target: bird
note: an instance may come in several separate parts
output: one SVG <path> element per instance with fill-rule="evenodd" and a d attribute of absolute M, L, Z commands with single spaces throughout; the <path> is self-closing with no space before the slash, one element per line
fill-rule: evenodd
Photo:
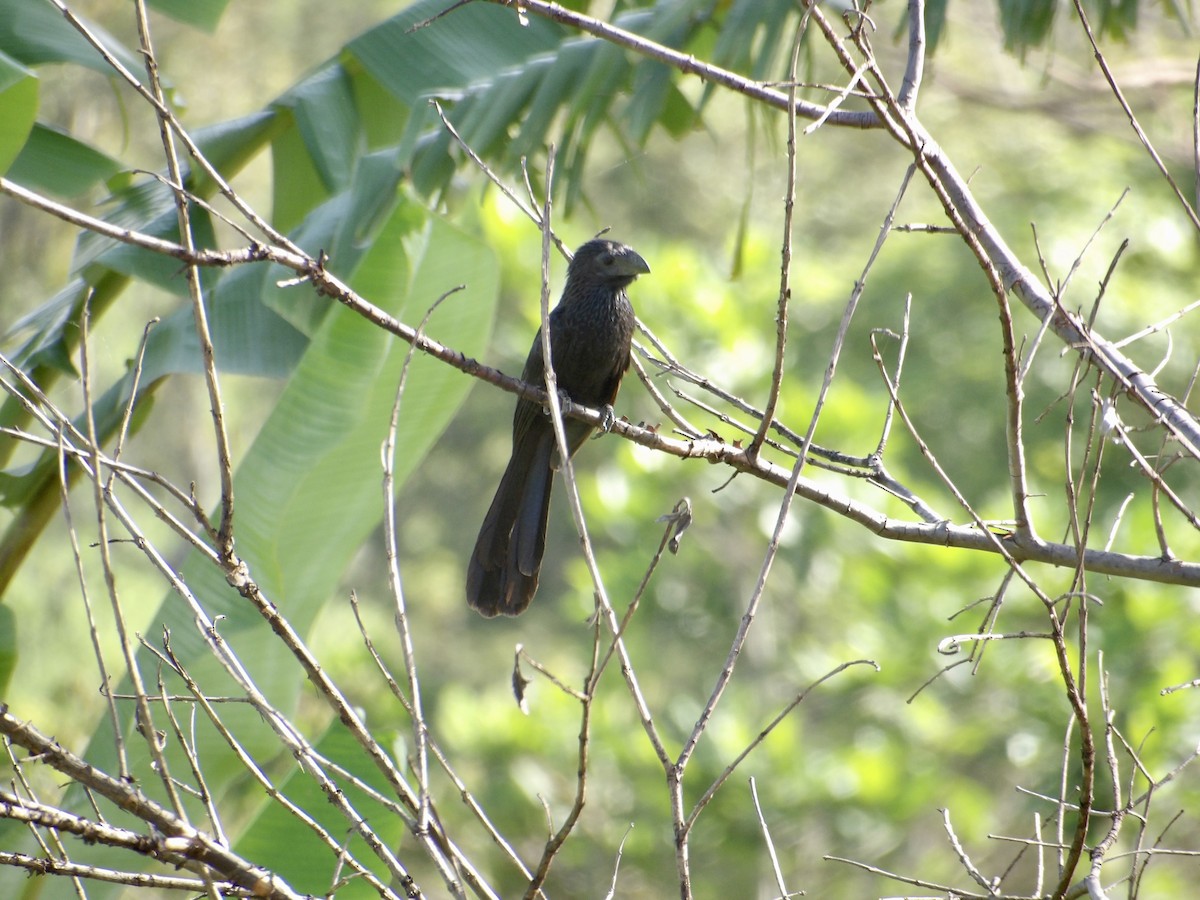
<path fill-rule="evenodd" d="M 512 427 L 512 453 L 480 529 L 467 569 L 466 594 L 469 605 L 486 617 L 519 615 L 529 606 L 536 592 L 544 549 L 553 476 L 561 465 L 552 421 L 545 407 L 524 398 L 517 400 Z M 574 404 L 605 409 L 608 415 L 629 364 L 635 313 L 625 290 L 639 275 L 651 272 L 647 262 L 629 246 L 599 237 L 581 245 L 570 261 L 562 297 L 548 316 L 552 358 L 558 389 Z M 524 365 L 521 380 L 539 387 L 546 383 L 542 336 L 539 328 Z M 594 428 L 574 418 L 564 422 L 568 456 L 572 458 Z"/>

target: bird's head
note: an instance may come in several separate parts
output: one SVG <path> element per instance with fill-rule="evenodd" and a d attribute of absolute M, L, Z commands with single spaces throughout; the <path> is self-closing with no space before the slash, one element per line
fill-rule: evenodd
<path fill-rule="evenodd" d="M 596 282 L 621 288 L 634 281 L 638 275 L 650 273 L 650 267 L 641 256 L 631 248 L 618 242 L 602 239 L 594 239 L 584 244 L 576 251 L 568 270 L 568 280 L 582 279 L 586 282 Z"/>

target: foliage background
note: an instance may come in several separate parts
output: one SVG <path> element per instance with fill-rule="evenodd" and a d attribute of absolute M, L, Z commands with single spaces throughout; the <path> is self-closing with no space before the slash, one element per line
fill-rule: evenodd
<path fill-rule="evenodd" d="M 1013 641 L 990 646 L 976 675 L 960 666 L 919 691 L 945 664 L 938 641 L 976 628 L 980 611 L 947 620 L 995 590 L 1004 566 L 992 556 L 881 542 L 825 510 L 798 505 L 736 680 L 688 776 L 693 798 L 794 694 L 846 659 L 872 658 L 881 670 L 853 669 L 820 688 L 762 745 L 699 821 L 691 854 L 698 897 L 771 895 L 773 880 L 745 778 L 754 776 L 785 876 L 812 896 L 864 896 L 890 890 L 884 882 L 823 856 L 843 856 L 945 882 L 962 876 L 937 810 L 948 808 L 958 836 L 984 871 L 1003 868 L 1016 850 L 989 836 L 1027 834 L 1041 802 L 1021 791 L 1057 793 L 1066 705 L 1048 645 Z M 1087 305 L 1121 239 L 1131 241 L 1097 324 L 1114 337 L 1171 314 L 1196 298 L 1197 242 L 1099 81 L 1076 25 L 1062 14 L 1042 42 L 1003 32 L 1004 6 L 949 4 L 921 106 L 925 122 L 964 172 L 1000 231 L 1032 261 L 1034 223 L 1051 276 L 1061 278 L 1126 187 L 1128 195 L 1076 274 L 1074 305 Z M 536 680 L 527 717 L 512 702 L 508 674 L 516 642 L 573 685 L 590 654 L 591 587 L 561 495 L 555 507 L 543 584 L 532 613 L 514 621 L 480 621 L 463 608 L 461 575 L 477 526 L 507 455 L 510 397 L 476 384 L 430 447 L 405 447 L 415 465 L 399 492 L 401 559 L 430 726 L 483 806 L 524 855 L 537 857 L 546 829 L 544 805 L 559 822 L 574 792 L 577 704 Z M 745 398 L 763 398 L 769 380 L 784 181 L 784 121 L 719 93 L 686 128 L 671 120 L 631 140 L 632 113 L 619 90 L 607 121 L 589 138 L 587 163 L 565 168 L 558 227 L 572 247 L 607 225 L 652 263 L 633 291 L 639 314 L 678 356 Z M 759 566 L 780 498 L 769 486 L 606 438 L 580 454 L 581 490 L 611 596 L 630 598 L 663 529 L 656 519 L 688 495 L 696 523 L 655 580 L 627 639 L 660 724 L 679 741 L 704 703 Z M 869 331 L 899 326 L 904 296 L 913 293 L 912 345 L 905 382 L 921 432 L 984 516 L 1008 516 L 1003 390 L 993 300 L 971 257 L 953 235 L 893 235 L 872 274 L 816 440 L 857 455 L 874 449 L 887 396 L 870 356 Z M 792 331 L 781 418 L 803 431 L 842 309 L 908 161 L 881 135 L 826 127 L 801 140 Z M 162 17 L 155 22 L 160 61 L 193 128 L 257 112 L 394 10 L 394 4 L 231 4 L 209 32 Z M 601 685 L 588 809 L 548 883 L 552 896 L 602 896 L 622 848 L 617 896 L 660 897 L 676 890 L 663 781 L 614 670 Z M 1158 693 L 1196 676 L 1196 592 L 1117 579 L 1102 586 L 1093 624 L 1123 732 L 1160 774 L 1200 744 L 1195 692 Z M 52 523 L 3 595 L 18 652 L 4 698 L 25 719 L 50 723 L 63 744 L 83 748 L 102 713 L 72 570 L 63 557 L 63 524 Z M 473 168 L 462 165 L 437 191 L 401 185 L 481 253 L 479 280 L 499 278 L 496 307 L 448 299 L 478 330 L 471 353 L 516 373 L 537 323 L 538 235 Z M 379 533 L 364 538 L 344 571 L 333 572 L 308 630 L 315 651 L 371 722 L 403 746 L 406 723 L 363 650 L 346 598 L 355 589 L 380 652 L 399 670 Z M 1162 7 L 1140 7 L 1136 29 L 1104 43 L 1158 149 L 1179 173 L 1190 169 L 1191 41 Z M 158 168 L 154 121 L 99 73 L 67 66 L 42 68 L 39 117 L 132 167 Z M 67 278 L 76 234 L 64 223 L 0 202 L 0 327 L 41 306 Z M 215 499 L 204 385 L 193 375 L 165 381 L 127 455 Z M 1047 414 L 1030 428 L 1031 467 L 1044 534 L 1061 538 L 1064 405 L 1058 398 L 1072 362 L 1042 351 L 1027 409 Z M 96 325 L 93 343 L 101 385 L 120 378 L 148 317 L 173 313 L 179 297 L 137 279 Z M 274 378 L 229 376 L 235 455 L 246 454 L 288 386 Z M 287 201 L 264 153 L 238 174 L 237 190 L 290 227 L 322 193 L 306 183 Z M 887 458 L 893 472 L 948 516 L 957 512 L 908 439 L 896 431 Z M 129 618 L 147 637 L 158 634 L 159 581 L 132 562 L 122 575 Z M 1197 784 L 1190 774 L 1172 786 L 1172 845 L 1197 848 Z M 1107 460 L 1096 521 L 1106 527 L 1140 479 L 1115 454 Z M 1162 383 L 1185 386 L 1198 351 L 1195 327 L 1177 330 Z M 1135 552 L 1156 552 L 1148 505 L 1140 497 L 1125 514 L 1120 532 Z M 281 660 L 265 661 L 294 686 L 299 719 L 321 734 L 329 715 Z M 468 849 L 505 897 L 523 886 L 482 836 Z M 1186 894 L 1194 862 L 1151 865 L 1152 897 Z M 1043 612 L 1030 596 L 1015 592 L 1004 611 L 1004 631 L 1043 630 Z M 127 9 L 99 1 L 77 7 L 131 44 Z M 661 417 L 632 377 L 616 408 L 634 422 Z M 901 206 L 901 222 L 941 222 L 939 206 L 915 189 Z M 887 39 L 901 8 L 877 7 L 879 55 L 894 62 L 904 50 Z M 1149 369 L 1168 347 L 1160 334 L 1130 352 Z M 54 390 L 66 409 L 80 410 L 79 384 L 65 377 Z M 824 474 L 840 491 L 886 505 L 870 488 Z M 814 81 L 834 74 L 814 49 L 805 59 Z M 438 810 L 452 831 L 468 817 L 449 801 Z M 370 450 L 357 461 L 373 489 L 378 457 Z M 394 109 L 380 104 L 377 130 L 395 133 Z M 313 538 L 337 532 L 341 518 L 333 507 Z M 4 871 L 0 883 L 34 892 L 16 871 Z M 497 149 L 490 155 L 513 181 L 512 159 Z M 698 104 L 704 87 L 681 81 L 683 96 Z M 698 48 L 721 41 L 717 26 L 697 38 Z M 1029 890 L 1031 859 L 1014 882 Z M 1174 549 L 1195 553 L 1194 534 Z M 1046 570 L 1047 586 L 1068 579 Z"/>

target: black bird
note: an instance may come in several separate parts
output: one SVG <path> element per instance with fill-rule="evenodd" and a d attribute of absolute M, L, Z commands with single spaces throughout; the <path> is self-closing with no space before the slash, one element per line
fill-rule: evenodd
<path fill-rule="evenodd" d="M 518 615 L 530 604 L 536 591 L 544 548 L 553 474 L 560 464 L 549 411 L 533 401 L 518 399 L 513 420 L 512 455 L 482 524 L 469 565 L 466 584 L 467 602 L 485 616 Z M 630 362 L 630 348 L 635 316 L 625 290 L 639 275 L 649 273 L 649 267 L 642 257 L 626 245 L 598 238 L 579 247 L 570 263 L 563 295 L 549 317 L 553 365 L 558 387 L 573 403 L 601 409 L 612 404 Z M 544 385 L 545 369 L 540 329 L 525 362 L 521 380 L 536 385 Z M 591 425 L 569 418 L 564 423 L 569 453 L 572 457 L 592 431 Z"/>

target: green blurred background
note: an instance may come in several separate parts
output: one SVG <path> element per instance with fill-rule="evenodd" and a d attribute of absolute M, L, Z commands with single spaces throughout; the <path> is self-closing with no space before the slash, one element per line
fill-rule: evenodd
<path fill-rule="evenodd" d="M 739 669 L 685 778 L 690 803 L 794 695 L 843 661 L 873 659 L 820 687 L 755 751 L 697 821 L 690 850 L 697 897 L 777 895 L 747 779 L 754 776 L 788 888 L 819 897 L 892 896 L 903 887 L 823 857 L 847 857 L 919 878 L 971 887 L 942 827 L 941 808 L 981 871 L 1002 874 L 1019 850 L 996 835 L 1029 837 L 1063 776 L 1067 703 L 1049 643 L 1005 640 L 989 647 L 977 672 L 961 665 L 928 684 L 951 660 L 935 651 L 941 638 L 978 629 L 990 598 L 1005 572 L 995 556 L 881 541 L 827 510 L 797 502 Z M 416 139 L 406 129 L 429 110 L 383 89 L 368 46 L 396 3 L 219 4 L 210 30 L 156 16 L 156 46 L 184 124 L 198 129 L 274 108 L 270 152 L 250 152 L 233 185 L 284 229 L 311 227 L 333 246 L 331 269 L 360 256 L 364 285 L 409 284 L 395 307 L 412 324 L 469 255 L 473 287 L 431 318 L 430 335 L 516 374 L 538 323 L 539 233 L 426 122 Z M 536 176 L 547 140 L 561 146 L 557 231 L 573 247 L 605 227 L 640 251 L 654 270 L 630 290 L 640 316 L 686 365 L 760 406 L 770 380 L 786 168 L 783 117 L 681 77 L 644 113 L 645 83 L 666 76 L 625 54 L 604 66 L 591 57 L 538 131 L 524 129 L 541 96 L 491 131 L 471 90 L 447 108 L 475 127 L 480 149 L 513 185 L 522 141 Z M 1069 6 L 971 2 L 944 7 L 918 110 L 1002 234 L 1036 268 L 1035 227 L 1051 278 L 1059 282 L 1125 189 L 1130 191 L 1073 276 L 1064 304 L 1087 310 L 1120 242 L 1130 241 L 1095 323 L 1112 340 L 1172 314 L 1196 298 L 1197 238 L 1101 81 Z M 413 402 L 435 406 L 439 430 L 409 436 L 398 451 L 409 471 L 398 494 L 401 566 L 431 732 L 500 830 L 530 862 L 571 803 L 575 781 L 579 704 L 535 677 L 526 716 L 511 699 L 509 672 L 515 643 L 575 686 L 590 660 L 591 585 L 559 486 L 539 597 L 520 620 L 482 621 L 462 603 L 464 565 L 508 451 L 511 397 L 454 373 L 427 398 L 438 365 L 414 370 Z M 669 750 L 676 753 L 711 690 L 761 566 L 781 492 L 751 479 L 605 437 L 577 456 L 580 489 L 607 590 L 620 611 L 638 587 L 675 501 L 690 496 L 695 520 L 677 555 L 664 559 L 627 634 L 632 659 Z M 996 302 L 970 254 L 955 235 L 893 233 L 870 274 L 816 438 L 821 445 L 864 456 L 878 443 L 887 395 L 871 357 L 870 332 L 900 328 L 907 294 L 913 310 L 903 397 L 924 438 L 975 509 L 988 519 L 1010 519 L 1003 371 Z M 330 406 L 362 400 L 338 469 L 363 489 L 352 500 L 298 491 L 296 530 L 323 547 L 332 533 L 350 535 L 308 586 L 289 567 L 287 534 L 274 535 L 273 599 L 299 622 L 325 667 L 400 755 L 411 749 L 408 722 L 365 653 L 346 597 L 356 590 L 374 641 L 393 670 L 401 670 L 378 517 L 378 444 L 403 347 L 390 346 L 294 288 L 266 304 L 295 329 L 296 356 L 236 365 L 225 381 L 236 464 L 262 449 L 257 440 L 317 345 L 338 361 L 339 334 L 371 345 Z M 791 331 L 780 416 L 795 431 L 806 427 L 841 315 L 909 161 L 884 134 L 824 127 L 798 141 Z M 595 714 L 588 808 L 546 886 L 551 897 L 604 896 L 623 844 L 616 897 L 666 897 L 678 893 L 665 782 L 615 667 L 601 681 Z M 1088 660 L 1093 704 L 1100 650 L 1119 729 L 1155 778 L 1189 757 L 1200 738 L 1194 696 L 1159 692 L 1196 676 L 1199 635 L 1192 589 L 1095 577 Z M 22 557 L 2 599 L 14 668 L 2 695 L 13 711 L 82 753 L 104 712 L 60 516 Z M 1103 47 L 1160 154 L 1190 192 L 1193 38 L 1179 9 L 1147 4 L 1109 8 Z M 607 4 L 657 38 L 762 77 L 784 80 L 794 19 L 785 4 L 708 3 Z M 120 172 L 161 167 L 156 128 L 146 109 L 103 73 L 68 63 L 40 66 L 37 119 L 118 160 Z M 169 363 L 125 458 L 217 498 L 204 384 Z M 71 227 L 7 200 L 0 202 L 0 329 L 35 311 L 81 270 Z M 1038 531 L 1049 540 L 1065 536 L 1064 392 L 1076 359 L 1047 340 L 1026 384 L 1028 457 Z M 94 325 L 95 382 L 102 390 L 123 378 L 146 319 L 180 310 L 180 296 L 131 263 L 132 279 Z M 1115 547 L 1157 554 L 1147 487 L 1119 449 L 1107 448 L 1094 519 L 1101 544 L 1129 493 Z M 336 740 L 327 712 L 251 615 L 228 634 L 313 736 Z M 225 787 L 239 844 L 286 871 L 299 852 L 234 774 Z M 1187 769 L 1149 811 L 1148 841 L 1168 827 L 1163 846 L 1200 850 L 1200 786 Z M 523 883 L 440 779 L 439 817 L 505 897 L 519 895 Z M 1171 351 L 1158 382 L 1180 396 L 1194 368 L 1200 331 L 1187 319 L 1126 351 L 1149 370 Z M 885 458 L 891 472 L 950 520 L 967 521 L 902 428 L 894 427 Z M 133 627 L 158 641 L 163 582 L 131 551 L 119 551 L 122 594 Z M 394 164 L 398 209 L 349 230 L 343 217 L 366 197 L 371 152 Z M 318 125 L 344 106 L 313 77 L 335 61 L 355 109 L 352 140 L 304 132 L 304 102 Z M 903 66 L 903 3 L 875 6 L 875 48 L 894 86 Z M 1195 861 L 1161 858 L 1148 867 L 1141 897 L 1187 896 Z M 996 630 L 1044 632 L 1047 617 L 1029 591 L 1011 589 Z M 809 471 L 832 490 L 903 517 L 908 509 L 862 482 Z M 913 181 L 896 221 L 944 225 L 940 207 L 922 182 Z M 25 448 L 6 460 L 7 538 L 27 497 L 17 486 L 35 457 Z M 825 47 L 811 36 L 800 57 L 805 81 L 842 83 Z M 99 214 L 129 186 L 116 175 L 65 197 Z M 77 7 L 134 47 L 127 7 L 98 1 Z M 615 408 L 634 422 L 663 418 L 632 375 Z M 4 870 L 3 889 L 55 898 L 63 887 Z M 1027 852 L 1004 883 L 1010 893 L 1033 891 L 1034 851 Z M 82 408 L 78 379 L 64 371 L 51 393 L 72 414 Z M 1194 559 L 1199 541 L 1173 519 L 1172 550 Z M 400 849 L 432 897 L 442 888 L 404 841 Z M 1051 597 L 1070 585 L 1070 574 L 1032 568 Z M 250 521 L 276 494 L 240 492 Z M 77 359 L 59 334 L 38 359 Z M 1177 466 L 1175 490 L 1194 497 L 1196 475 Z M 685 407 L 691 421 L 734 437 L 718 420 Z M 326 212 L 321 233 L 313 210 L 345 194 L 349 206 Z M 388 234 L 395 271 L 368 249 Z M 549 29 L 528 38 L 571 46 L 573 36 Z M 506 55 L 496 42 L 443 51 Z M 1019 309 L 1017 334 L 1033 337 L 1038 323 Z M 468 29 L 480 3 L 446 18 Z M 1112 788 L 1101 777 L 1097 805 L 1109 808 Z M 241 241 L 217 223 L 221 247 Z M 266 757 L 281 778 L 291 760 Z M 20 839 L 0 826 L 0 848 Z M 296 873 L 296 888 L 325 890 Z M 166 529 L 145 524 L 169 548 Z"/>

